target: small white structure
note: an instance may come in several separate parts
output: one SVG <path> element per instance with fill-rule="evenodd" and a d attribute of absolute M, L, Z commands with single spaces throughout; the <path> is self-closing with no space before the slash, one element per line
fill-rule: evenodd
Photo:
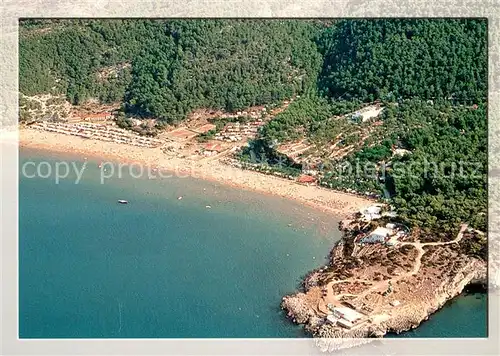
<path fill-rule="evenodd" d="M 393 223 L 388 223 L 387 225 L 386 223 L 386 228 L 389 229 L 393 229 L 397 226 Z"/>
<path fill-rule="evenodd" d="M 333 315 L 338 318 L 339 318 L 338 323 L 339 321 L 339 324 L 342 319 L 352 324 L 363 317 L 364 316 L 355 310 L 347 307 L 335 307 L 333 311 Z"/>
<path fill-rule="evenodd" d="M 393 155 L 396 156 L 403 156 L 409 154 L 413 153 L 412 152 L 408 150 L 399 148 L 393 151 Z"/>
<path fill-rule="evenodd" d="M 399 304 L 400 306 L 400 302 L 397 300 L 393 300 L 395 301 L 390 302 L 390 305 L 394 307 L 398 306 Z"/>
<path fill-rule="evenodd" d="M 326 317 L 327 321 L 333 325 L 335 325 L 338 321 L 338 317 L 337 319 L 334 315 L 330 314 Z"/>
<path fill-rule="evenodd" d="M 370 105 L 360 110 L 350 114 L 348 117 L 351 122 L 356 123 L 365 122 L 369 120 L 373 119 L 379 116 L 384 109 L 384 108 L 377 105 Z"/>
<path fill-rule="evenodd" d="M 372 233 L 364 237 L 359 241 L 362 243 L 381 243 L 383 242 L 389 237 L 393 234 L 393 230 L 391 229 L 381 227 L 377 227 Z"/>
<path fill-rule="evenodd" d="M 378 227 L 369 235 L 374 236 L 383 237 L 383 238 L 391 236 L 393 234 L 393 230 L 390 228 Z"/>
<path fill-rule="evenodd" d="M 397 212 L 395 211 L 386 211 L 388 212 L 384 212 L 380 215 L 387 217 L 390 217 L 394 218 L 398 216 Z"/>
<path fill-rule="evenodd" d="M 382 207 L 379 205 L 373 205 L 363 209 L 359 212 L 364 220 L 369 221 L 381 218 L 381 213 Z"/>
<path fill-rule="evenodd" d="M 350 322 L 344 319 L 340 319 L 336 322 L 340 325 L 348 329 L 351 329 L 353 327 L 353 323 Z"/>

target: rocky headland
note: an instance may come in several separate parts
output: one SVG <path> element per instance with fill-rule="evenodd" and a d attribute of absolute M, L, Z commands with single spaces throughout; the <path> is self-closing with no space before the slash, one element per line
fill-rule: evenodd
<path fill-rule="evenodd" d="M 381 241 L 371 241 L 366 238 L 386 224 L 387 220 L 367 222 L 355 219 L 341 222 L 344 237 L 331 250 L 328 264 L 309 273 L 303 282 L 302 291 L 283 297 L 281 306 L 295 323 L 304 324 L 305 330 L 317 338 L 338 339 L 338 348 L 348 347 L 367 342 L 366 338 L 382 337 L 389 332 L 399 333 L 416 327 L 451 299 L 458 295 L 470 284 L 487 284 L 487 262 L 470 246 L 478 246 L 486 237 L 482 232 L 469 228 L 466 224 L 462 224 L 458 233 L 448 238 L 435 241 L 416 230 L 396 234 L 396 238 L 386 238 Z M 389 227 L 394 228 L 394 224 L 388 223 Z"/>

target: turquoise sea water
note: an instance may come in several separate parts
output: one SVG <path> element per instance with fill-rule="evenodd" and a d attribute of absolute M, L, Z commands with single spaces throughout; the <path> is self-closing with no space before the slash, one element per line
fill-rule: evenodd
<path fill-rule="evenodd" d="M 75 185 L 75 173 L 55 184 L 54 176 L 29 178 L 20 173 L 19 198 L 19 333 L 20 338 L 125 338 L 228 337 L 306 337 L 301 329 L 288 321 L 279 309 L 281 297 L 296 290 L 303 274 L 323 263 L 330 248 L 340 236 L 336 228 L 338 221 L 294 202 L 227 187 L 201 180 L 173 178 L 154 180 L 143 178 L 134 179 L 125 172 L 121 178 L 115 177 L 101 184 L 98 161 L 89 159 L 80 182 Z M 414 336 L 485 336 L 486 298 L 476 299 L 459 298 L 456 303 L 438 313 L 416 331 L 403 335 Z M 59 162 L 75 162 L 78 168 L 82 167 L 84 159 L 43 153 L 29 150 L 21 150 L 20 166 L 29 161 L 34 162 L 44 175 Z M 466 325 L 449 330 L 449 317 L 459 315 L 470 322 Z M 26 173 L 31 176 L 35 171 L 34 166 L 27 166 Z M 129 205 L 118 205 L 117 199 L 128 199 Z"/>
<path fill-rule="evenodd" d="M 487 293 L 468 293 L 464 293 L 445 304 L 445 306 L 436 313 L 432 315 L 417 328 L 399 335 L 388 335 L 388 337 L 419 337 L 432 338 L 436 337 L 443 338 L 448 337 L 455 338 L 460 337 L 464 338 L 487 337 L 487 320 L 488 316 L 487 309 Z"/>

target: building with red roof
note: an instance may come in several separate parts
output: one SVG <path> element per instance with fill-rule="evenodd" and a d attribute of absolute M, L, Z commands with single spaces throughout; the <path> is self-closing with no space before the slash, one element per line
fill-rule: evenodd
<path fill-rule="evenodd" d="M 207 151 L 218 152 L 216 153 L 223 151 L 223 148 L 221 144 L 219 143 L 208 143 L 204 145 L 204 150 Z"/>
<path fill-rule="evenodd" d="M 299 176 L 297 180 L 298 183 L 307 184 L 311 184 L 315 183 L 317 179 L 314 177 L 310 175 L 306 175 L 304 174 L 300 176 Z"/>

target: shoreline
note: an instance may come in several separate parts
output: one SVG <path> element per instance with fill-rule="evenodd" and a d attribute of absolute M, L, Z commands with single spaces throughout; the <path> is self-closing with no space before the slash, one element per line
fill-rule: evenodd
<path fill-rule="evenodd" d="M 13 139 L 10 144 L 18 144 L 18 148 L 31 149 L 43 152 L 60 154 L 94 161 L 107 160 L 111 163 L 144 164 L 168 172 L 180 172 L 189 177 L 222 184 L 226 186 L 292 200 L 316 210 L 332 214 L 339 219 L 352 217 L 353 213 L 363 207 L 373 204 L 374 200 L 361 197 L 316 186 L 304 186 L 287 179 L 232 167 L 215 160 L 195 160 L 170 156 L 164 153 L 158 148 L 146 148 L 69 136 L 62 134 L 25 129 L 19 129 L 19 141 Z M 337 348 L 352 347 L 389 333 L 393 335 L 416 328 L 433 314 L 464 292 L 467 287 L 475 283 L 485 285 L 485 267 L 482 262 L 467 258 L 465 264 L 460 266 L 451 276 L 435 276 L 428 282 L 416 282 L 424 276 L 422 271 L 404 278 L 416 285 L 415 297 L 403 297 L 399 292 L 396 299 L 403 301 L 399 308 L 392 307 L 371 317 L 367 324 L 352 330 L 340 329 L 322 321 L 321 316 L 316 315 L 317 304 L 310 306 L 310 299 L 314 298 L 321 286 L 317 284 L 317 279 L 327 273 L 322 270 L 336 264 L 333 262 L 349 262 L 343 251 L 348 240 L 345 229 L 340 228 L 342 236 L 329 251 L 327 264 L 309 272 L 303 281 L 304 288 L 283 298 L 281 307 L 287 311 L 289 319 L 298 324 L 303 324 L 306 334 L 311 335 L 320 343 L 333 337 Z M 429 290 L 437 287 L 436 291 L 430 295 L 425 295 Z M 422 263 L 422 269 L 430 269 L 429 265 Z M 410 260 L 416 256 L 409 254 Z M 347 292 L 357 294 L 358 291 Z M 405 310 L 396 311 L 401 307 Z M 454 260 L 459 256 L 452 256 Z"/>
<path fill-rule="evenodd" d="M 180 177 L 185 176 L 219 183 L 232 187 L 280 197 L 293 200 L 318 210 L 332 214 L 339 218 L 345 218 L 363 207 L 373 204 L 374 200 L 317 186 L 305 186 L 290 180 L 257 172 L 232 167 L 215 160 L 194 160 L 167 155 L 158 148 L 146 148 L 110 142 L 106 142 L 49 132 L 42 132 L 26 128 L 19 128 L 19 136 L 18 147 L 72 155 L 83 155 L 82 159 L 89 157 L 129 164 L 143 164 L 165 172 L 176 173 Z"/>
<path fill-rule="evenodd" d="M 299 290 L 282 298 L 281 307 L 292 322 L 303 325 L 304 329 L 322 344 L 335 349 L 350 348 L 390 334 L 394 335 L 416 328 L 431 316 L 470 288 L 477 288 L 476 292 L 487 292 L 487 262 L 464 254 L 459 247 L 463 239 L 467 239 L 471 236 L 463 237 L 467 230 L 467 224 L 463 224 L 455 240 L 443 242 L 420 242 L 415 235 L 393 247 L 382 244 L 372 245 L 356 245 L 355 239 L 360 230 L 354 219 L 347 226 L 341 229 L 343 236 L 332 249 L 327 264 L 309 272 L 303 280 Z M 336 322 L 343 317 L 335 311 L 347 308 L 349 313 L 357 313 L 356 320 L 346 324 Z M 330 318 L 334 315 L 335 320 L 331 323 Z"/>

